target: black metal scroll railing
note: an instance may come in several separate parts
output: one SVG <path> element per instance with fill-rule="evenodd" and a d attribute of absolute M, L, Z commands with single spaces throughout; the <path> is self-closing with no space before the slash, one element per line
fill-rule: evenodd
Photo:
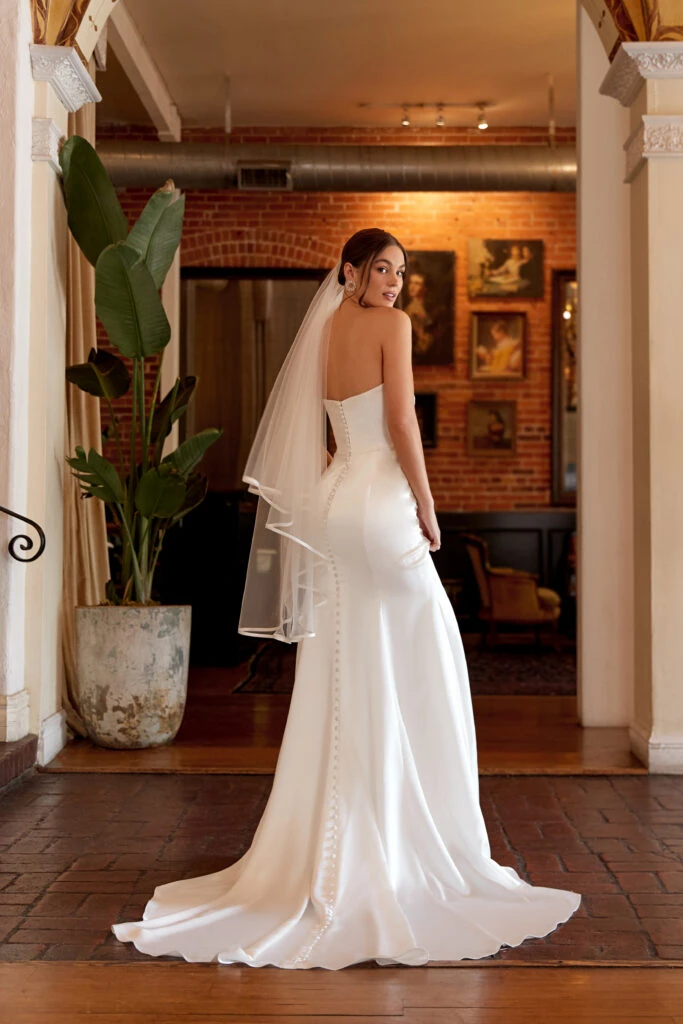
<path fill-rule="evenodd" d="M 25 555 L 19 552 L 32 552 L 36 542 L 27 534 L 19 534 L 9 540 L 8 549 L 10 554 L 15 560 L 26 563 L 34 561 L 43 553 L 46 543 L 46 537 L 44 531 L 36 522 L 0 505 L 0 512 L 10 517 L 18 519 L 32 527 L 38 535 L 40 542 L 37 551 L 29 555 Z"/>

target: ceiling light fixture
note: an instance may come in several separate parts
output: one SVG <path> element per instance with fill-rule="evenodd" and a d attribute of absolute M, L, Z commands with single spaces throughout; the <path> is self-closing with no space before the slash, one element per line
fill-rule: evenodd
<path fill-rule="evenodd" d="M 401 122 L 401 125 L 405 127 L 409 127 L 411 122 L 410 121 L 408 106 L 404 104 L 403 109 L 403 114 Z"/>
<path fill-rule="evenodd" d="M 440 103 L 437 108 L 436 127 L 445 127 L 444 107 L 442 103 Z"/>
<path fill-rule="evenodd" d="M 483 103 L 478 104 L 477 127 L 480 130 L 486 130 L 488 127 L 488 120 L 486 115 L 485 110 L 486 105 Z"/>

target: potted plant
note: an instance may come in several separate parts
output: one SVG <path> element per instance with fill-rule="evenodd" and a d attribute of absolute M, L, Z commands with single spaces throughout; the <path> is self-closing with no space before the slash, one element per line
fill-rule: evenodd
<path fill-rule="evenodd" d="M 187 687 L 191 606 L 159 605 L 152 597 L 154 575 L 166 532 L 204 499 L 208 481 L 196 469 L 207 449 L 222 433 L 217 429 L 207 429 L 181 443 L 175 450 L 164 454 L 164 445 L 174 423 L 184 414 L 196 387 L 196 377 L 179 378 L 166 396 L 160 398 L 161 360 L 171 333 L 159 292 L 181 239 L 184 202 L 170 179 L 152 195 L 134 226 L 130 229 L 106 170 L 92 146 L 80 136 L 71 136 L 61 149 L 62 188 L 71 232 L 84 255 L 95 268 L 95 307 L 112 346 L 132 364 L 132 376 L 124 360 L 110 351 L 91 349 L 87 362 L 66 368 L 67 381 L 107 403 L 110 423 L 104 435 L 114 439 L 116 454 L 112 461 L 92 448 L 87 453 L 79 445 L 67 461 L 87 498 L 104 501 L 116 532 L 120 556 L 115 577 L 109 580 L 100 606 L 76 608 L 76 636 L 79 710 L 92 740 L 105 747 L 130 748 L 154 746 L 170 742 L 176 734 L 184 711 Z M 131 390 L 132 420 L 129 437 L 124 438 L 112 402 Z M 157 357 L 151 397 L 145 388 L 148 363 Z"/>

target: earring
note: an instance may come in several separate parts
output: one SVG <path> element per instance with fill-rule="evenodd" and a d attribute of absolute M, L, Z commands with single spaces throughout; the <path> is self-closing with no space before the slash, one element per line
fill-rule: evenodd
<path fill-rule="evenodd" d="M 345 291 L 348 295 L 352 295 L 356 290 L 356 283 L 351 279 L 347 279 L 345 286 Z"/>

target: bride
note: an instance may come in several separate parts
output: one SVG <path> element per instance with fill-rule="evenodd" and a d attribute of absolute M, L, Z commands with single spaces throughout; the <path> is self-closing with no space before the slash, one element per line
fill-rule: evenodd
<path fill-rule="evenodd" d="M 352 236 L 312 303 L 273 387 L 245 468 L 244 479 L 259 500 L 239 626 L 240 633 L 298 642 L 293 694 L 270 796 L 248 852 L 222 871 L 157 886 L 140 921 L 112 925 L 115 935 L 148 955 L 263 966 L 337 969 L 372 958 L 380 965 L 478 959 L 552 931 L 579 908 L 579 893 L 527 884 L 514 869 L 494 862 L 479 802 L 476 741 L 466 663 L 456 618 L 429 554 L 440 547 L 440 535 L 424 461 L 414 404 L 410 318 L 394 307 L 405 278 L 407 258 L 403 246 L 385 230 L 367 229 Z M 337 447 L 333 458 L 326 450 L 326 415 Z"/>

